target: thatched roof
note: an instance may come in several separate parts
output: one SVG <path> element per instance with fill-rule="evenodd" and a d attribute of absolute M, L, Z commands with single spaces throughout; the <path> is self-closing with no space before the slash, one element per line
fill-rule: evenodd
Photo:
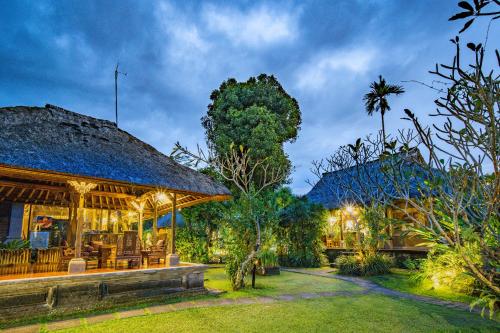
<path fill-rule="evenodd" d="M 4 165 L 22 168 L 58 172 L 72 175 L 105 179 L 127 183 L 202 194 L 211 196 L 231 194 L 227 188 L 205 175 L 177 163 L 151 146 L 119 128 L 112 122 L 83 115 L 50 105 L 43 107 L 31 107 L 21 106 L 0 108 L 0 165 Z"/>
<path fill-rule="evenodd" d="M 427 172 L 419 166 L 419 164 L 414 162 L 413 158 L 421 158 L 420 153 L 416 151 L 416 153 L 408 158 L 401 158 L 401 155 L 395 155 L 390 162 L 392 166 L 397 165 L 397 176 L 391 177 L 387 177 L 383 170 L 384 162 L 378 159 L 369 162 L 358 167 L 352 167 L 331 172 L 324 173 L 322 177 L 306 195 L 309 201 L 322 205 L 328 209 L 337 209 L 346 204 L 356 204 L 367 203 L 371 200 L 375 200 L 382 201 L 403 199 L 406 197 L 419 197 L 426 188 L 424 182 Z M 395 180 L 399 185 L 395 186 Z"/>

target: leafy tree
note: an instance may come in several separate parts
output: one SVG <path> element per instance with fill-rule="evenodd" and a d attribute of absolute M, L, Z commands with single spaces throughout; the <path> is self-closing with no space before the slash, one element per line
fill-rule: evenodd
<path fill-rule="evenodd" d="M 229 79 L 221 84 L 218 90 L 212 92 L 207 114 L 201 120 L 206 132 L 207 147 L 216 155 L 223 155 L 229 151 L 231 145 L 242 146 L 248 151 L 249 156 L 252 161 L 262 160 L 269 157 L 267 163 L 283 168 L 287 177 L 291 169 L 291 164 L 283 148 L 284 142 L 292 142 L 296 139 L 301 122 L 301 113 L 297 101 L 288 94 L 274 76 L 262 74 L 256 78 L 252 77 L 245 82 L 238 82 L 234 79 Z M 256 174 L 254 179 L 258 181 L 264 175 Z"/>
<path fill-rule="evenodd" d="M 380 112 L 381 116 L 382 124 L 382 132 L 384 143 L 386 137 L 384 117 L 386 112 L 391 110 L 390 106 L 386 98 L 391 95 L 398 95 L 404 93 L 403 86 L 387 84 L 385 80 L 382 76 L 379 76 L 379 82 L 375 81 L 371 83 L 370 88 L 371 89 L 369 93 L 365 94 L 364 98 L 366 111 L 370 117 L 375 112 Z"/>
<path fill-rule="evenodd" d="M 231 280 L 233 289 L 237 290 L 244 287 L 245 277 L 252 269 L 252 286 L 255 287 L 256 258 L 262 242 L 263 227 L 269 221 L 268 214 L 272 214 L 274 209 L 268 206 L 266 198 L 276 184 L 282 183 L 285 177 L 285 172 L 283 168 L 270 162 L 270 157 L 266 157 L 260 160 L 252 160 L 248 150 L 242 146 L 236 147 L 232 144 L 226 153 L 216 154 L 210 149 L 206 154 L 199 146 L 197 152 L 192 152 L 177 143 L 172 154 L 178 160 L 184 161 L 190 165 L 205 164 L 214 170 L 221 177 L 236 188 L 240 192 L 227 215 L 227 240 L 229 256 L 226 268 Z"/>

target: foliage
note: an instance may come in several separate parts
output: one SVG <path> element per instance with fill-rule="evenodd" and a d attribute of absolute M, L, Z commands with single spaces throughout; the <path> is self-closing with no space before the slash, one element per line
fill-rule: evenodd
<path fill-rule="evenodd" d="M 420 266 L 420 271 L 415 275 L 416 279 L 426 279 L 432 282 L 434 288 L 438 289 L 444 286 L 456 292 L 470 294 L 474 293 L 475 281 L 474 277 L 467 273 L 467 265 L 462 256 L 455 251 L 444 246 L 435 246 L 430 252 L 427 259 L 423 260 Z M 478 264 L 481 259 L 477 246 L 472 247 L 468 245 L 470 253 L 469 256 Z"/>
<path fill-rule="evenodd" d="M 387 84 L 385 80 L 382 76 L 379 76 L 379 81 L 371 83 L 370 88 L 371 89 L 369 93 L 365 94 L 364 98 L 366 111 L 368 115 L 372 116 L 374 112 L 380 112 L 382 121 L 382 130 L 383 140 L 385 141 L 386 136 L 384 118 L 386 112 L 391 110 L 390 106 L 386 98 L 391 95 L 398 95 L 404 93 L 404 90 L 402 86 L 396 85 Z"/>
<path fill-rule="evenodd" d="M 245 276 L 256 263 L 255 259 L 262 243 L 262 235 L 271 234 L 265 231 L 266 225 L 272 222 L 272 217 L 275 212 L 274 201 L 270 200 L 273 188 L 284 181 L 286 176 L 286 167 L 272 163 L 269 156 L 255 161 L 250 155 L 250 150 L 241 145 L 230 144 L 228 151 L 224 153 L 211 150 L 206 152 L 198 146 L 197 152 L 192 152 L 178 143 L 171 154 L 175 159 L 191 166 L 198 166 L 201 162 L 218 174 L 220 178 L 233 185 L 236 193 L 233 192 L 235 199 L 229 206 L 225 213 L 224 222 L 224 227 L 227 238 L 224 237 L 226 248 L 228 252 L 227 259 L 227 270 L 234 289 L 239 289 L 245 286 Z M 254 277 L 251 284 L 254 285 Z M 255 278 L 255 268 L 253 272 Z"/>
<path fill-rule="evenodd" d="M 14 239 L 7 242 L 0 242 L 0 249 L 14 250 L 25 249 L 30 248 L 30 243 L 28 240 Z"/>
<path fill-rule="evenodd" d="M 206 131 L 206 137 L 208 148 L 216 155 L 225 155 L 232 145 L 241 146 L 249 150 L 249 158 L 255 162 L 269 157 L 268 163 L 284 169 L 286 177 L 291 169 L 291 164 L 283 148 L 284 142 L 292 142 L 296 139 L 301 121 L 301 113 L 297 101 L 288 94 L 274 76 L 262 74 L 256 78 L 252 77 L 245 82 L 238 82 L 234 79 L 229 79 L 221 84 L 219 89 L 213 91 L 210 97 L 211 101 L 206 115 L 202 119 L 202 124 Z M 258 172 L 256 178 L 262 177 Z"/>
<path fill-rule="evenodd" d="M 277 229 L 278 249 L 278 253 L 280 257 L 280 263 L 285 266 L 300 267 L 318 267 L 325 263 L 326 259 L 323 252 L 324 248 L 321 239 L 326 223 L 325 211 L 321 206 L 308 202 L 306 198 L 289 197 L 289 202 L 280 213 L 279 220 L 279 228 Z"/>
<path fill-rule="evenodd" d="M 335 262 L 336 265 L 340 274 L 360 276 L 368 276 L 385 274 L 389 273 L 393 263 L 392 258 L 385 254 L 376 253 L 363 256 L 355 255 L 342 255 L 338 257 Z"/>
<path fill-rule="evenodd" d="M 335 264 L 338 269 L 338 273 L 344 275 L 362 275 L 361 272 L 361 266 L 359 261 L 355 256 L 351 255 L 341 255 L 336 258 L 335 263 Z"/>
<path fill-rule="evenodd" d="M 257 258 L 259 262 L 259 266 L 265 268 L 279 267 L 279 262 L 277 254 L 275 250 L 268 248 L 264 248 L 258 253 Z"/>

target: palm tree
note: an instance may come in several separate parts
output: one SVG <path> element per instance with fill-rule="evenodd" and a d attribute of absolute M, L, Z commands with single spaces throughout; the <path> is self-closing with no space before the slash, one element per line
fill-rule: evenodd
<path fill-rule="evenodd" d="M 380 74 L 378 83 L 375 81 L 371 83 L 370 88 L 371 89 L 369 93 L 365 94 L 364 98 L 366 111 L 370 117 L 375 112 L 380 112 L 382 121 L 382 132 L 384 145 L 385 147 L 385 138 L 386 140 L 384 117 L 385 113 L 390 110 L 390 107 L 386 97 L 393 94 L 398 95 L 404 93 L 403 86 L 386 84 L 385 80 Z"/>

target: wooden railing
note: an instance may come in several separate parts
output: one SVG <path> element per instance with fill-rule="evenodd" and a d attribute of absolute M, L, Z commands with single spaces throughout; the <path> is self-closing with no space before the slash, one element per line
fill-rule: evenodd
<path fill-rule="evenodd" d="M 31 249 L 22 249 L 16 250 L 0 249 L 0 275 L 15 274 L 25 274 L 29 272 L 31 268 L 30 266 L 31 256 Z"/>

